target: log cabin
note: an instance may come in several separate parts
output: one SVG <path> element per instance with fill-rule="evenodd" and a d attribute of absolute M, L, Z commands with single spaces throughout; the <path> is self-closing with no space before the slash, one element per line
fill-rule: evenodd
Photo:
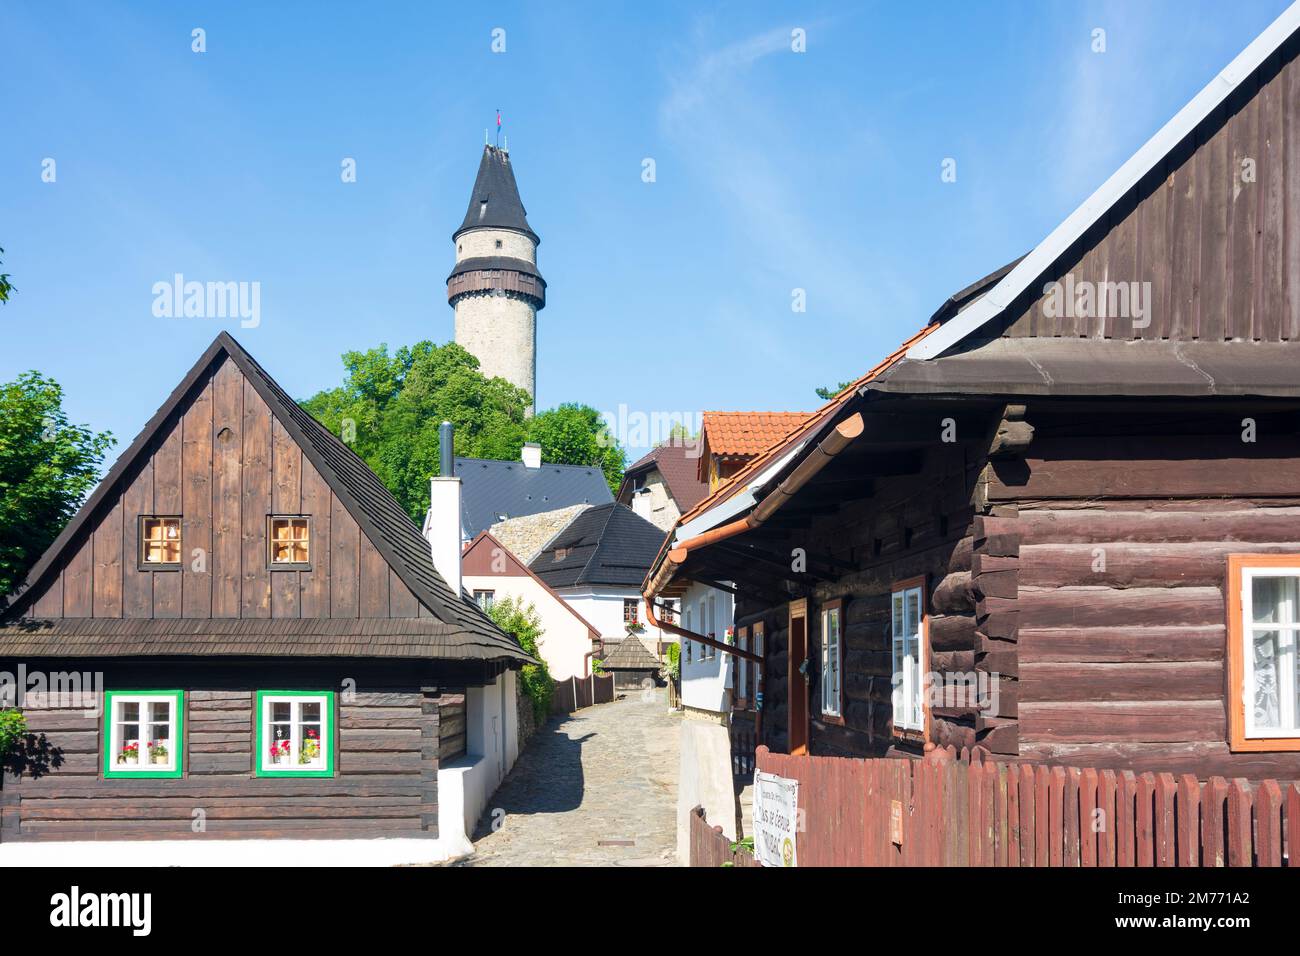
<path fill-rule="evenodd" d="M 505 700 L 517 668 L 533 660 L 460 591 L 459 566 L 439 567 L 420 530 L 359 456 L 298 406 L 233 338 L 223 331 L 209 347 L 35 566 L 0 618 L 0 670 L 26 716 L 29 734 L 5 772 L 0 794 L 0 841 L 412 837 L 464 841 L 465 795 L 441 793 L 454 769 L 476 766 L 473 751 L 508 754 L 512 742 L 476 740 L 482 722 L 513 726 L 504 712 L 480 721 L 474 707 Z M 458 497 L 444 517 L 446 549 L 459 559 Z"/>
<path fill-rule="evenodd" d="M 669 534 L 644 584 L 648 610 L 681 582 L 733 582 L 738 648 L 754 659 L 733 725 L 778 751 L 847 756 L 914 755 L 934 746 L 979 746 L 1010 760 L 1250 778 L 1300 778 L 1300 239 L 1300 10 L 1288 10 L 1032 252 L 950 297 L 919 334 L 776 441 L 681 519 Z"/>

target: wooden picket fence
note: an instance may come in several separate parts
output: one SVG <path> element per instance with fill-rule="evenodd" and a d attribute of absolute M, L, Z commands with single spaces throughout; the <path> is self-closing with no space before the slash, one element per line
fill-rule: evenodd
<path fill-rule="evenodd" d="M 920 759 L 808 757 L 773 754 L 760 745 L 756 761 L 758 770 L 798 780 L 802 827 L 796 838 L 799 866 L 1069 866 L 1092 867 L 1300 866 L 1300 785 L 1294 782 L 1230 780 L 1214 776 L 1202 784 L 1192 774 L 1144 773 L 995 761 L 983 750 L 938 749 Z"/>
<path fill-rule="evenodd" d="M 551 710 L 555 714 L 571 713 L 594 704 L 612 702 L 615 696 L 614 674 L 605 674 L 579 678 L 573 677 L 555 682 Z"/>
<path fill-rule="evenodd" d="M 690 866 L 709 867 L 720 867 L 728 864 L 738 867 L 756 867 L 760 865 L 752 854 L 743 850 L 732 850 L 732 842 L 723 832 L 721 826 L 709 826 L 703 807 L 697 805 L 690 813 Z"/>

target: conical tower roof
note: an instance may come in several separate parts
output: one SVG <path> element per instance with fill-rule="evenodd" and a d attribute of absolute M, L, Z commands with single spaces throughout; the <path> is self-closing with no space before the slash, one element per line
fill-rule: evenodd
<path fill-rule="evenodd" d="M 525 209 L 520 198 L 509 155 L 506 151 L 489 145 L 485 146 L 465 217 L 460 227 L 453 235 L 453 240 L 470 229 L 485 228 L 507 229 L 523 233 L 536 243 L 540 241 L 527 222 Z"/>

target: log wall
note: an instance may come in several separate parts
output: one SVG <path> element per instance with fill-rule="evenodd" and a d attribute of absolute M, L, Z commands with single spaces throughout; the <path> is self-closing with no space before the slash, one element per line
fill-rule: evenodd
<path fill-rule="evenodd" d="M 938 447 L 926 455 L 921 474 L 878 480 L 871 496 L 846 502 L 836 514 L 816 519 L 806 531 L 791 531 L 784 543 L 855 564 L 861 569 L 814 585 L 808 596 L 809 647 L 812 670 L 810 747 L 813 753 L 831 755 L 879 755 L 898 748 L 919 753 L 922 741 L 894 734 L 892 723 L 891 591 L 895 583 L 924 576 L 931 638 L 931 670 L 972 672 L 976 660 L 978 619 L 971 578 L 976 526 L 970 499 L 972 474 L 970 450 L 958 445 Z M 740 597 L 737 607 L 736 627 L 764 621 L 766 653 L 762 742 L 776 750 L 788 749 L 788 603 L 763 606 L 752 598 Z M 842 721 L 821 717 L 820 682 L 821 610 L 826 602 L 842 598 L 843 688 Z M 974 744 L 980 734 L 973 711 L 959 706 L 932 712 L 931 737 L 960 746 Z"/>
<path fill-rule="evenodd" d="M 391 670 L 315 665 L 297 666 L 287 671 L 262 664 L 255 685 L 248 671 L 230 666 L 175 665 L 160 669 L 115 665 L 104 668 L 104 689 L 150 687 L 185 689 L 183 777 L 175 779 L 103 779 L 103 715 L 87 715 L 81 708 L 25 708 L 30 734 L 20 773 L 8 772 L 0 789 L 0 841 L 142 839 L 437 837 L 437 791 L 442 701 L 432 673 L 393 676 Z M 254 775 L 256 690 L 294 688 L 336 690 L 334 776 L 323 778 L 273 778 Z M 93 665 L 59 661 L 59 671 L 93 669 Z M 451 733 L 463 735 L 463 714 Z"/>
<path fill-rule="evenodd" d="M 1022 759 L 1104 768 L 1195 773 L 1202 779 L 1212 776 L 1292 779 L 1300 777 L 1300 753 L 1231 753 L 1227 742 L 1226 603 L 1228 553 L 1300 553 L 1300 492 L 1295 465 L 1300 443 L 1261 416 L 1258 441 L 1241 441 L 1241 414 L 1195 416 L 1197 434 L 1181 434 L 1154 417 L 1141 437 L 1102 438 L 1120 427 L 1102 417 L 1040 415 L 1039 434 L 1022 464 L 994 465 L 988 487 L 989 500 L 1017 515 L 1005 525 L 1017 536 L 1018 746 Z M 1134 429 L 1135 412 L 1124 417 L 1124 431 Z"/>

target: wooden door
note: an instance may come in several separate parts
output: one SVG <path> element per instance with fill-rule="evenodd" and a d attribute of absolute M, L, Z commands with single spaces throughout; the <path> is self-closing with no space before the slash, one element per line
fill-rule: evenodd
<path fill-rule="evenodd" d="M 789 753 L 793 755 L 804 755 L 808 753 L 809 722 L 809 699 L 811 664 L 809 659 L 806 598 L 790 603 L 789 629 L 788 678 L 789 698 L 788 719 Z"/>

